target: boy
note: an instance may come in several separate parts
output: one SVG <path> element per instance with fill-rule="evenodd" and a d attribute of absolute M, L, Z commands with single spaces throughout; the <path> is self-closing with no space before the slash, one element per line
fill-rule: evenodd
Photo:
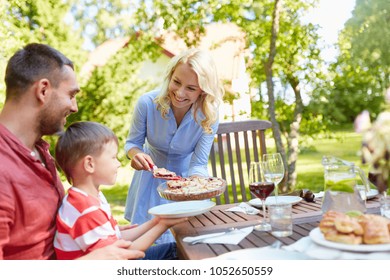
<path fill-rule="evenodd" d="M 120 228 L 111 213 L 109 205 L 103 194 L 99 189 L 99 185 L 114 185 L 120 163 L 117 158 L 118 146 L 118 139 L 112 131 L 103 125 L 95 122 L 77 122 L 70 125 L 67 130 L 60 135 L 55 150 L 56 161 L 65 174 L 68 181 L 72 185 L 64 199 L 57 215 L 57 230 L 54 245 L 58 259 L 73 259 L 78 258 L 94 250 L 111 244 L 120 238 L 133 241 L 129 249 L 146 251 L 145 259 L 176 259 L 175 243 L 162 244 L 149 248 L 159 236 L 172 226 L 186 220 L 185 218 L 171 219 L 165 219 L 157 217 L 137 227 L 126 227 Z"/>

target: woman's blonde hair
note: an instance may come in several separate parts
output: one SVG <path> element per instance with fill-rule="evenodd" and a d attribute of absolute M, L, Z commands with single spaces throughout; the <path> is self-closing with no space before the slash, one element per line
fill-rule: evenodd
<path fill-rule="evenodd" d="M 196 122 L 197 111 L 200 109 L 204 116 L 204 118 L 200 124 L 206 133 L 212 133 L 211 125 L 217 121 L 218 117 L 218 108 L 222 100 L 224 93 L 224 89 L 219 79 L 216 66 L 210 54 L 206 51 L 198 49 L 189 49 L 174 57 L 169 62 L 160 93 L 154 100 L 157 105 L 157 109 L 161 111 L 162 118 L 166 118 L 170 108 L 171 102 L 168 92 L 169 83 L 175 70 L 178 65 L 187 63 L 197 75 L 199 85 L 202 91 L 202 93 L 194 104 L 194 117 Z"/>

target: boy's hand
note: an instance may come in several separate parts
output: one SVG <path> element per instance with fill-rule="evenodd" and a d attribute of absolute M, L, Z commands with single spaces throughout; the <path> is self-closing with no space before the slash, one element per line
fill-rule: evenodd
<path fill-rule="evenodd" d="M 189 219 L 186 217 L 182 218 L 160 218 L 160 219 L 159 223 L 166 226 L 168 228 L 169 228 L 177 224 L 187 221 Z"/>

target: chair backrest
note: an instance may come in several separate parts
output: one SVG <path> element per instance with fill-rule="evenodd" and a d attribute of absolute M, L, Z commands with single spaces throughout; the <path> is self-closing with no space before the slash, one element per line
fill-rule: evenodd
<path fill-rule="evenodd" d="M 252 161 L 260 161 L 262 157 L 266 152 L 265 130 L 271 127 L 271 122 L 264 120 L 248 120 L 242 121 L 220 123 L 217 133 L 216 140 L 211 148 L 210 159 L 212 176 L 222 178 L 227 181 L 227 186 L 226 190 L 221 196 L 216 198 L 216 203 L 221 204 L 236 203 L 242 201 L 247 201 L 252 198 L 247 186 L 247 180 L 250 163 Z"/>

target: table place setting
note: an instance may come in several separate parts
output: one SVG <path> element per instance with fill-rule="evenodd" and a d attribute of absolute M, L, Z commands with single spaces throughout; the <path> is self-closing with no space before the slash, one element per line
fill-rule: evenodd
<path fill-rule="evenodd" d="M 226 211 L 239 212 L 250 215 L 256 215 L 260 213 L 260 210 L 257 209 L 244 202 L 243 202 L 238 205 L 231 208 L 224 210 Z"/>
<path fill-rule="evenodd" d="M 253 231 L 253 226 L 242 228 L 239 229 L 237 228 L 231 228 L 222 232 L 213 233 L 202 235 L 196 236 L 192 236 L 184 237 L 183 240 L 184 242 L 189 243 L 193 245 L 198 243 L 221 244 L 226 244 L 237 245 L 247 236 Z"/>

